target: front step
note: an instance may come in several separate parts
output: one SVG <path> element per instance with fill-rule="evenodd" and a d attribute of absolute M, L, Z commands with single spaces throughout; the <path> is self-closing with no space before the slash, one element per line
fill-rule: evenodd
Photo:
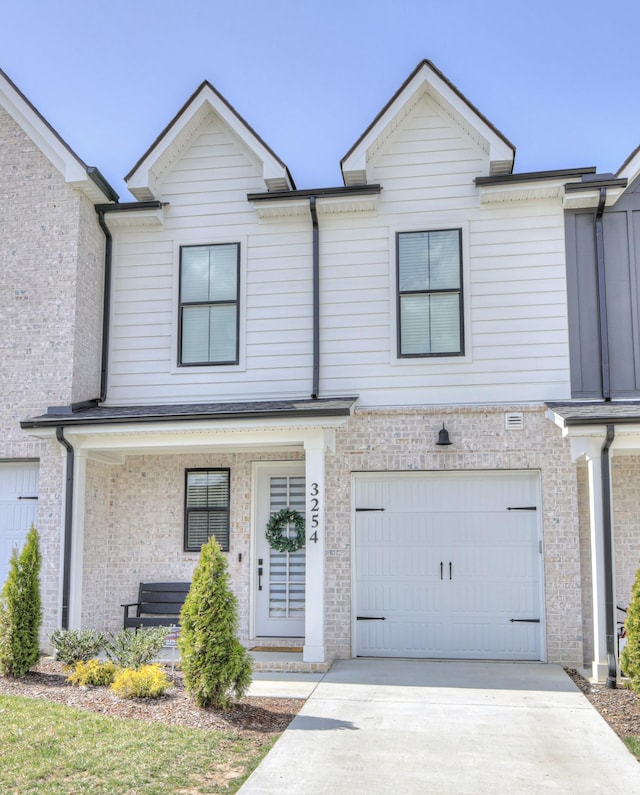
<path fill-rule="evenodd" d="M 250 650 L 249 653 L 254 662 L 253 669 L 256 672 L 279 672 L 302 673 L 326 673 L 332 665 L 328 662 L 316 663 L 304 662 L 302 652 L 281 651 L 277 650 L 269 651 L 258 651 Z"/>

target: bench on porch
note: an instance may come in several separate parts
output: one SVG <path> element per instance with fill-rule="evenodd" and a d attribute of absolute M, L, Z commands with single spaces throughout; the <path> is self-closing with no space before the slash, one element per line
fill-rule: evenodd
<path fill-rule="evenodd" d="M 174 582 L 144 583 L 140 582 L 139 586 L 138 599 L 136 603 L 123 604 L 124 612 L 124 629 L 131 628 L 162 626 L 175 626 L 179 625 L 180 612 L 190 588 L 191 582 Z M 130 614 L 130 610 L 135 607 L 135 616 Z"/>

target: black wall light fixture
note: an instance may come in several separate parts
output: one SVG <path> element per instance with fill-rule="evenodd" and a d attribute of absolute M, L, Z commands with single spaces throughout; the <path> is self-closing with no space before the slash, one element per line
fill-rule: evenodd
<path fill-rule="evenodd" d="M 444 422 L 442 428 L 439 432 L 439 437 L 436 443 L 437 446 L 448 446 L 452 444 L 450 440 L 448 431 L 445 427 Z"/>

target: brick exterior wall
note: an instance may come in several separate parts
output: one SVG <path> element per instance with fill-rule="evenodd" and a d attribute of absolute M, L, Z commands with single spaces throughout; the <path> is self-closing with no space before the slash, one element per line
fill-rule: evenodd
<path fill-rule="evenodd" d="M 540 469 L 543 508 L 544 564 L 548 660 L 577 666 L 582 660 L 582 598 L 580 584 L 581 564 L 578 534 L 576 470 L 557 428 L 545 418 L 542 408 L 517 408 L 524 412 L 524 430 L 505 430 L 505 407 L 480 409 L 359 411 L 351 419 L 347 428 L 337 432 L 336 455 L 327 455 L 326 510 L 326 641 L 330 658 L 351 656 L 351 484 L 352 472 L 491 469 Z M 218 466 L 231 468 L 231 549 L 228 557 L 233 587 L 238 598 L 241 639 L 249 639 L 249 584 L 252 573 L 251 548 L 251 463 L 262 460 L 291 460 L 302 455 L 280 453 L 224 452 L 192 455 L 130 456 L 122 467 L 88 463 L 84 553 L 83 624 L 114 630 L 122 625 L 120 603 L 135 600 L 139 580 L 190 579 L 198 555 L 183 553 L 184 470 L 191 467 Z M 454 443 L 450 448 L 435 448 L 438 430 L 444 420 Z"/>
<path fill-rule="evenodd" d="M 44 611 L 42 635 L 44 646 L 47 636 L 59 623 L 60 559 L 64 498 L 64 451 L 56 441 L 34 439 L 20 428 L 20 420 L 45 412 L 48 406 L 57 406 L 98 396 L 101 316 L 100 305 L 104 244 L 92 204 L 78 191 L 70 187 L 23 130 L 0 107 L 0 321 L 0 393 L 3 399 L 0 414 L 0 461 L 39 459 L 39 494 L 37 526 L 41 537 L 43 560 L 41 582 Z"/>

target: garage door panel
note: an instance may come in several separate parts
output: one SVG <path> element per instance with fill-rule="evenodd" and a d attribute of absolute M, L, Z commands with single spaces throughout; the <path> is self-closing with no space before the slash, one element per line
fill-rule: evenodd
<path fill-rule="evenodd" d="M 412 473 L 356 479 L 356 507 L 372 509 L 356 513 L 356 609 L 359 616 L 386 618 L 382 621 L 358 621 L 356 651 L 362 655 L 446 657 L 489 659 L 541 659 L 541 625 L 522 622 L 540 618 L 541 600 L 537 513 L 538 475 L 530 472 L 476 473 Z"/>
<path fill-rule="evenodd" d="M 14 548 L 19 550 L 23 545 L 30 525 L 36 522 L 38 486 L 38 464 L 31 462 L 13 462 L 9 463 L 0 463 L 0 588 L 6 579 L 9 569 L 9 561 Z"/>
<path fill-rule="evenodd" d="M 419 657 L 424 657 L 424 648 L 433 649 L 432 656 L 442 656 L 444 651 L 441 640 L 445 633 L 443 623 L 435 620 L 428 623 L 412 620 L 409 616 L 403 618 L 399 617 L 397 621 L 388 620 L 384 622 L 358 622 L 358 630 L 359 636 L 358 641 L 362 656 Z"/>

